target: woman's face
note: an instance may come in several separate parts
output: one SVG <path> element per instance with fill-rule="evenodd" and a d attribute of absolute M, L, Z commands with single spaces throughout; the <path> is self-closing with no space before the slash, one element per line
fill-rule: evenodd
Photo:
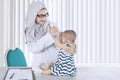
<path fill-rule="evenodd" d="M 40 24 L 44 24 L 46 22 L 46 18 L 48 15 L 47 10 L 45 9 L 41 10 L 40 10 L 36 17 L 36 23 Z"/>

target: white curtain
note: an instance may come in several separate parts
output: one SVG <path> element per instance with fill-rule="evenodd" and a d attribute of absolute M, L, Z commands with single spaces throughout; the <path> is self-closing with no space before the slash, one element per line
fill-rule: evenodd
<path fill-rule="evenodd" d="M 71 29 L 75 30 L 77 34 L 77 38 L 76 42 L 77 48 L 75 55 L 75 60 L 77 65 L 88 64 L 88 65 L 95 64 L 120 64 L 120 34 L 120 8 L 119 10 L 120 4 L 120 0 L 40 0 L 42 1 L 46 4 L 48 11 L 50 15 L 50 20 L 56 23 L 61 31 L 63 31 L 67 29 Z M 25 20 L 25 14 L 27 10 L 29 5 L 33 0 L 4 0 L 4 15 L 3 42 L 3 55 L 7 49 L 10 48 L 18 47 L 24 51 L 29 66 L 32 59 L 31 57 L 32 55 L 28 51 L 25 45 L 24 40 L 25 42 L 24 36 Z"/>
<path fill-rule="evenodd" d="M 120 0 L 45 0 L 48 7 L 48 9 L 50 13 L 51 20 L 57 23 L 59 27 L 62 31 L 66 29 L 72 29 L 76 31 L 77 33 L 77 38 L 76 42 L 77 46 L 77 54 L 76 52 L 75 58 L 77 65 L 88 64 L 88 65 L 99 64 L 120 64 L 120 23 L 119 24 L 120 18 L 120 8 L 119 10 L 120 4 Z"/>

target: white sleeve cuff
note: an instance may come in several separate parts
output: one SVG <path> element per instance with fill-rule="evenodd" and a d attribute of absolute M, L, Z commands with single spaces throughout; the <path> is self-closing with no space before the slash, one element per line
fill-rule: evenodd
<path fill-rule="evenodd" d="M 43 70 L 38 67 L 32 67 L 32 70 L 37 73 L 41 73 L 42 71 Z"/>

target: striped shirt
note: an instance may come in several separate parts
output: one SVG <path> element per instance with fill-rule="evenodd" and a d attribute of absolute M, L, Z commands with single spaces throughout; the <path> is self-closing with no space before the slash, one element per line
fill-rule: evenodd
<path fill-rule="evenodd" d="M 74 61 L 74 57 L 70 55 L 65 53 L 61 50 L 60 49 L 59 53 L 56 64 L 52 67 L 50 68 L 52 73 L 56 76 L 75 76 L 76 74 L 76 69 Z"/>

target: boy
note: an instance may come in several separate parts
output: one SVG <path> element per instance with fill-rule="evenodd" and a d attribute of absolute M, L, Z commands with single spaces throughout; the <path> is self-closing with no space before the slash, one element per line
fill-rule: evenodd
<path fill-rule="evenodd" d="M 41 74 L 53 74 L 57 76 L 75 76 L 76 72 L 76 68 L 74 63 L 74 59 L 73 54 L 75 53 L 68 53 L 63 50 L 66 48 L 66 45 L 69 49 L 70 45 L 72 45 L 73 44 L 74 46 L 74 42 L 76 38 L 76 33 L 72 30 L 67 30 L 65 31 L 60 35 L 62 36 L 58 35 L 56 36 L 55 41 L 55 45 L 59 48 L 60 48 L 59 54 L 57 60 L 58 61 L 54 64 L 55 65 L 49 68 L 51 69 L 42 70 Z"/>

